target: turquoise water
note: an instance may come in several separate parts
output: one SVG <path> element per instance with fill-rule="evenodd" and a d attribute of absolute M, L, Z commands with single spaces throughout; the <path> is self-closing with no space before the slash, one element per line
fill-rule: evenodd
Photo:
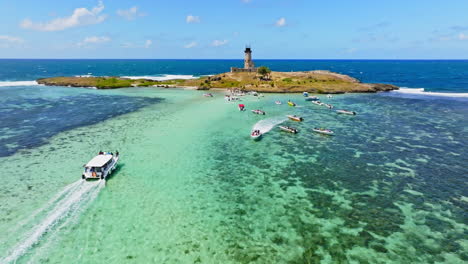
<path fill-rule="evenodd" d="M 305 101 L 301 95 L 266 95 L 262 97 L 245 96 L 241 98 L 248 111 L 239 112 L 236 103 L 224 101 L 224 92 L 213 91 L 214 98 L 203 97 L 203 91 L 151 88 L 104 90 L 38 86 L 1 86 L 0 165 L 3 180 L 0 189 L 0 263 L 356 263 L 465 263 L 468 259 L 466 215 L 468 199 L 467 183 L 468 101 L 462 97 L 396 93 L 341 95 L 321 99 L 337 107 L 357 111 L 357 116 L 346 116 Z M 106 183 L 80 181 L 82 166 L 100 150 L 118 150 L 121 154 L 118 170 Z M 314 134 L 311 129 L 318 126 L 334 129 L 336 136 Z M 278 130 L 279 123 L 299 128 L 299 134 L 289 134 Z M 253 127 L 265 133 L 260 141 L 254 142 L 249 135 Z M 304 122 L 298 123 L 287 120 L 288 113 L 303 116 Z M 265 116 L 251 114 L 250 109 L 266 110 Z M 284 104 L 289 99 L 295 101 L 299 107 L 290 107 Z M 282 105 L 273 104 L 275 100 L 283 101 Z"/>

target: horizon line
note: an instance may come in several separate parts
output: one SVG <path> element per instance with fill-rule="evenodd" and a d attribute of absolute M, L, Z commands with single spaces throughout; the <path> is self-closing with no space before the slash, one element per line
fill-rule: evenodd
<path fill-rule="evenodd" d="M 223 60 L 236 60 L 243 61 L 243 59 L 223 58 L 216 59 L 204 58 L 143 58 L 0 58 L 0 60 L 195 60 L 210 60 L 214 61 Z M 322 61 L 383 61 L 468 61 L 468 58 L 464 59 L 432 59 L 426 58 L 396 59 L 364 59 L 360 58 L 348 59 L 338 59 L 322 58 L 318 59 L 316 58 L 312 59 L 308 58 L 303 59 L 293 58 L 278 59 L 272 58 L 260 58 L 256 59 L 253 59 L 253 61 L 271 60 L 299 60 Z"/>

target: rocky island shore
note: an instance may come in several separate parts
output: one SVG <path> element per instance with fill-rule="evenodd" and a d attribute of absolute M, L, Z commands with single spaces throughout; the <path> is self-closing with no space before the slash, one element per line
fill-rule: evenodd
<path fill-rule="evenodd" d="M 37 82 L 44 85 L 53 86 L 92 87 L 99 89 L 108 89 L 132 87 L 143 87 L 156 86 L 169 88 L 174 87 L 185 88 L 189 87 L 201 90 L 208 90 L 212 88 L 225 89 L 239 89 L 249 91 L 256 91 L 266 93 L 298 93 L 306 91 L 312 93 L 329 93 L 333 94 L 344 93 L 371 93 L 375 92 L 397 90 L 397 86 L 386 84 L 363 83 L 355 78 L 349 76 L 328 71 L 317 70 L 318 71 L 287 72 L 270 72 L 265 75 L 261 75 L 255 72 L 230 72 L 188 80 L 182 79 L 159 81 L 148 79 L 133 79 L 118 77 L 57 77 L 38 79 Z"/>

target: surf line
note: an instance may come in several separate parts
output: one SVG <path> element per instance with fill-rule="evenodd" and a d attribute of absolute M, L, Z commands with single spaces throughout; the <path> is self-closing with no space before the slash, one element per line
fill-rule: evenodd
<path fill-rule="evenodd" d="M 83 210 L 83 205 L 90 204 L 91 201 L 96 198 L 98 193 L 105 185 L 105 181 L 93 182 L 87 182 L 79 179 L 79 184 L 76 182 L 65 187 L 65 193 L 68 191 L 67 195 L 63 195 L 64 190 L 60 192 L 63 197 L 61 200 L 57 201 L 56 205 L 52 207 L 45 218 L 32 228 L 32 230 L 25 235 L 21 242 L 14 246 L 7 257 L 1 260 L 0 263 L 7 263 L 14 262 L 23 255 L 31 248 L 38 243 L 43 235 L 49 232 L 53 232 L 56 225 L 62 221 L 66 220 L 67 217 L 76 217 L 76 214 Z M 58 198 L 54 197 L 52 200 Z"/>

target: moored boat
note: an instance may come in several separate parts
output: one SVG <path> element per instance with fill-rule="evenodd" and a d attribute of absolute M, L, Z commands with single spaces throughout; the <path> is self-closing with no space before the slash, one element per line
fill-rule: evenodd
<path fill-rule="evenodd" d="M 312 103 L 320 106 L 324 104 L 320 101 L 312 101 Z"/>
<path fill-rule="evenodd" d="M 263 111 L 258 109 L 254 110 L 251 110 L 252 112 L 256 114 L 264 115 L 267 114 Z"/>
<path fill-rule="evenodd" d="M 259 140 L 262 136 L 262 132 L 261 134 L 260 130 L 253 130 L 251 133 L 251 138 L 255 140 Z"/>
<path fill-rule="evenodd" d="M 208 97 L 212 97 L 214 96 L 210 93 L 206 93 L 204 94 L 203 95 L 203 96 Z"/>
<path fill-rule="evenodd" d="M 303 96 L 306 97 L 310 96 L 309 95 L 308 92 L 303 92 Z"/>
<path fill-rule="evenodd" d="M 327 97 L 327 98 L 331 99 L 329 98 L 332 98 L 332 95 L 328 94 Z"/>
<path fill-rule="evenodd" d="M 240 104 L 238 105 L 239 111 L 244 111 L 245 109 L 245 105 L 244 104 Z"/>
<path fill-rule="evenodd" d="M 354 115 L 358 114 L 357 113 L 353 111 L 343 110 L 337 110 L 336 112 L 340 114 Z"/>
<path fill-rule="evenodd" d="M 318 97 L 314 96 L 308 96 L 310 97 L 306 97 L 305 100 L 306 101 L 317 101 L 320 99 Z"/>
<path fill-rule="evenodd" d="M 334 107 L 330 104 L 323 104 L 324 106 L 330 109 L 331 109 Z"/>
<path fill-rule="evenodd" d="M 295 128 L 287 126 L 279 126 L 280 129 L 287 132 L 295 134 L 298 133 L 298 130 Z"/>
<path fill-rule="evenodd" d="M 275 101 L 275 104 L 280 105 L 283 103 L 280 101 Z"/>
<path fill-rule="evenodd" d="M 116 167 L 117 163 L 119 159 L 119 152 L 114 153 L 110 152 L 104 152 L 100 151 L 99 154 L 92 159 L 86 164 L 84 166 L 84 171 L 82 174 L 82 179 L 86 180 L 89 179 L 98 179 L 105 180 L 112 172 Z"/>
<path fill-rule="evenodd" d="M 297 105 L 293 102 L 288 100 L 288 105 L 291 106 L 295 107 Z"/>
<path fill-rule="evenodd" d="M 317 133 L 328 135 L 334 135 L 334 132 L 332 130 L 323 128 L 313 128 L 312 130 Z"/>
<path fill-rule="evenodd" d="M 299 117 L 295 115 L 287 115 L 287 117 L 291 120 L 299 122 L 303 121 L 303 118 L 301 117 Z"/>

